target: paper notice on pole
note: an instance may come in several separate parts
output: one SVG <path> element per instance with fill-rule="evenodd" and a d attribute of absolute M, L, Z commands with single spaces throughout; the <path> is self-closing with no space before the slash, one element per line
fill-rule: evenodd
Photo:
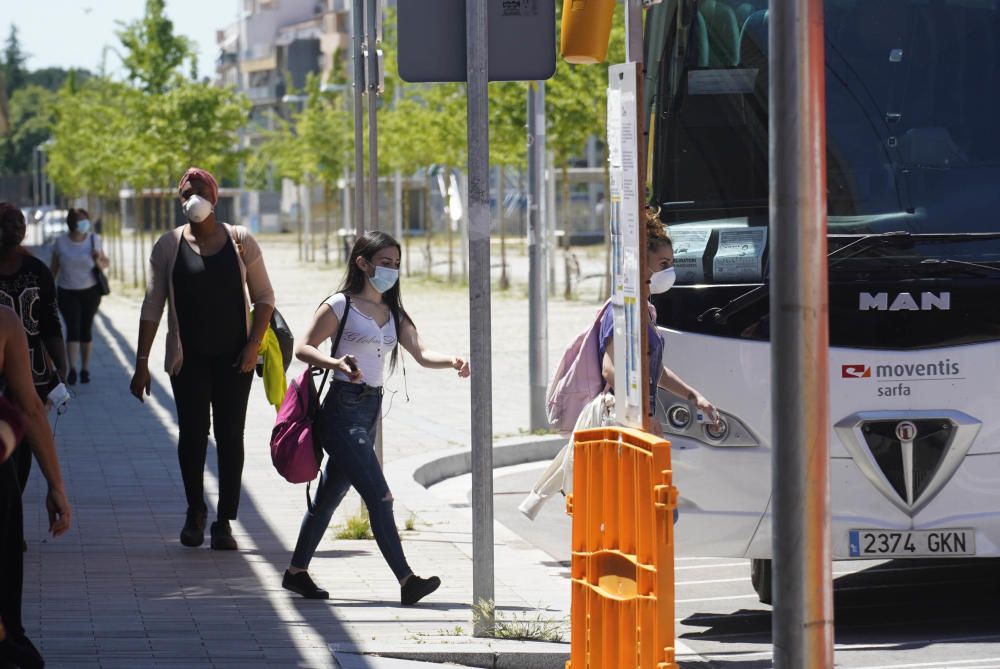
<path fill-rule="evenodd" d="M 621 120 L 620 128 L 621 164 L 621 195 L 622 205 L 621 232 L 623 246 L 634 253 L 625 255 L 623 291 L 625 297 L 637 298 L 639 294 L 639 261 L 637 255 L 640 243 L 639 220 L 641 207 L 638 162 L 638 137 L 636 96 L 634 91 L 625 88 L 621 91 L 619 112 Z"/>
<path fill-rule="evenodd" d="M 719 230 L 719 244 L 713 262 L 714 283 L 731 282 L 760 282 L 763 277 L 763 260 L 767 237 L 767 227 L 752 227 L 754 228 L 723 229 Z"/>
<path fill-rule="evenodd" d="M 612 301 L 615 326 L 615 359 L 616 419 L 620 424 L 638 427 L 642 426 L 645 409 L 643 405 L 645 338 L 643 313 L 640 308 L 642 297 L 641 273 L 645 250 L 640 243 L 641 219 L 644 191 L 640 178 L 639 143 L 640 139 L 637 90 L 638 67 L 635 62 L 609 67 L 608 112 L 607 133 L 609 156 L 610 231 L 613 282 Z"/>
<path fill-rule="evenodd" d="M 673 241 L 674 257 L 674 264 L 677 282 L 684 284 L 696 284 L 705 282 L 704 256 L 711 237 L 712 227 L 708 226 L 672 226 L 669 231 Z"/>
<path fill-rule="evenodd" d="M 621 129 L 621 105 L 620 101 L 621 95 L 619 90 L 610 87 L 607 91 L 607 134 L 609 153 L 609 162 L 612 169 L 621 168 L 622 162 Z"/>

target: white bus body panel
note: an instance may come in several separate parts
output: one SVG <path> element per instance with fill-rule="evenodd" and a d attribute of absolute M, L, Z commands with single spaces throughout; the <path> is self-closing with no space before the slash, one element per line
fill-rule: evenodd
<path fill-rule="evenodd" d="M 984 344 L 903 352 L 830 348 L 830 436 L 833 545 L 835 558 L 847 558 L 849 529 L 901 529 L 974 528 L 977 556 L 1000 556 L 1000 412 L 995 409 L 1000 368 L 1000 344 Z M 739 341 L 660 329 L 666 343 L 664 353 L 665 364 L 712 400 L 718 408 L 742 421 L 760 445 L 752 447 L 718 447 L 697 439 L 670 434 L 674 480 L 679 490 L 679 517 L 676 527 L 676 548 L 678 555 L 767 558 L 771 556 L 770 504 L 771 490 L 771 437 L 770 346 L 767 342 Z M 930 415 L 958 413 L 967 421 L 971 440 L 966 454 L 933 496 L 911 512 L 899 506 L 867 476 L 834 426 L 858 414 L 891 417 L 921 411 Z"/>

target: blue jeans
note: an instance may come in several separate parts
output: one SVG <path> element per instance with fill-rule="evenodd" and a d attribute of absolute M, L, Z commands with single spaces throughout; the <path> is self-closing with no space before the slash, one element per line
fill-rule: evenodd
<path fill-rule="evenodd" d="M 382 389 L 334 380 L 314 423 L 315 435 L 329 456 L 315 494 L 313 511 L 305 514 L 291 562 L 292 567 L 307 569 L 336 509 L 351 486 L 357 490 L 367 507 L 372 530 L 379 548 L 398 581 L 413 573 L 406 561 L 393 515 L 393 501 L 384 499 L 389 495 L 389 489 L 374 451 L 374 442 L 381 402 Z"/>

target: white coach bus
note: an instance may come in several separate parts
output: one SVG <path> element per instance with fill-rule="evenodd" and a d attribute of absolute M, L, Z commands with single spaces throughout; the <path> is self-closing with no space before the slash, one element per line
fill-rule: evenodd
<path fill-rule="evenodd" d="M 828 0 L 824 1 L 829 247 L 831 473 L 833 550 L 835 559 L 1000 556 L 1000 86 L 1000 4 L 997 0 Z M 768 15 L 766 0 L 666 0 L 649 11 L 646 24 L 646 97 L 649 116 L 652 195 L 675 240 L 677 286 L 655 300 L 668 364 L 723 409 L 724 422 L 717 429 L 694 421 L 689 406 L 666 393 L 660 396 L 659 418 L 673 444 L 673 466 L 681 497 L 676 539 L 678 554 L 750 558 L 754 585 L 763 602 L 770 600 L 771 514 L 771 415 L 768 277 Z"/>

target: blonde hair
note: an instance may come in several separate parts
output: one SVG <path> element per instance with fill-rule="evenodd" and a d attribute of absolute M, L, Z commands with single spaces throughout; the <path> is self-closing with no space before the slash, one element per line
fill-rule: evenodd
<path fill-rule="evenodd" d="M 663 246 L 670 246 L 672 249 L 672 240 L 666 227 L 661 220 L 659 216 L 660 212 L 660 208 L 652 205 L 647 205 L 644 210 L 647 236 L 647 251 L 652 252 Z"/>

